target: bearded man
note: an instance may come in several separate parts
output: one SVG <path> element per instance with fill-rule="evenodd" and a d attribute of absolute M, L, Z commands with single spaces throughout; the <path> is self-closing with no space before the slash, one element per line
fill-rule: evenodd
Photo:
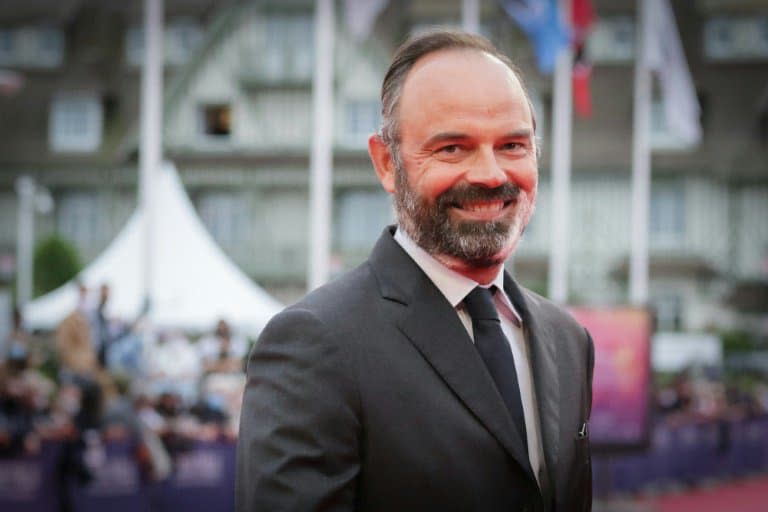
<path fill-rule="evenodd" d="M 249 359 L 238 449 L 236 501 L 239 512 L 288 510 L 433 511 L 586 511 L 591 509 L 591 472 L 587 426 L 590 412 L 593 347 L 589 334 L 557 306 L 518 285 L 504 269 L 534 209 L 538 176 L 534 113 L 519 71 L 483 37 L 442 30 L 410 39 L 398 50 L 384 80 L 382 91 L 383 130 L 369 139 L 369 152 L 382 187 L 393 195 L 399 224 L 385 229 L 367 262 L 277 315 L 264 330 Z"/>

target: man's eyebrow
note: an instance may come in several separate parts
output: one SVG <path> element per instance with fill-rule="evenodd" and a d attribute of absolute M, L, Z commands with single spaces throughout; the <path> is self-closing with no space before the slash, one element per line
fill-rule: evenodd
<path fill-rule="evenodd" d="M 441 132 L 430 137 L 424 144 L 424 146 L 431 146 L 445 141 L 452 140 L 458 140 L 470 138 L 468 134 L 460 132 Z"/>
<path fill-rule="evenodd" d="M 505 135 L 506 138 L 529 138 L 533 137 L 533 131 L 529 129 L 521 129 L 510 132 Z"/>
<path fill-rule="evenodd" d="M 434 135 L 427 140 L 424 144 L 424 146 L 432 146 L 447 141 L 451 141 L 467 139 L 471 138 L 471 136 L 462 132 L 442 132 Z M 516 139 L 525 138 L 533 138 L 533 130 L 527 129 L 521 129 L 506 133 L 500 138 L 512 138 Z"/>

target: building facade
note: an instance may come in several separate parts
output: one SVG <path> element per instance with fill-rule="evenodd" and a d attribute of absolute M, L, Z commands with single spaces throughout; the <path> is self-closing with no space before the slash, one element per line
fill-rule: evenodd
<path fill-rule="evenodd" d="M 175 163 L 204 223 L 218 242 L 249 275 L 283 301 L 304 293 L 308 246 L 308 172 L 311 135 L 311 80 L 313 68 L 313 3 L 307 1 L 166 2 L 164 155 Z M 697 330 L 738 326 L 748 309 L 759 328 L 768 306 L 737 299 L 743 286 L 765 286 L 768 273 L 768 6 L 756 0 L 672 2 L 702 108 L 702 142 L 689 148 L 670 134 L 657 101 L 653 113 L 650 295 L 662 330 Z M 114 8 L 114 3 L 92 0 L 64 12 L 0 13 L 0 68 L 22 75 L 24 85 L 0 98 L 0 255 L 13 255 L 16 233 L 14 179 L 26 173 L 53 192 L 54 214 L 37 218 L 40 237 L 55 230 L 75 243 L 87 261 L 105 248 L 135 206 L 138 96 L 141 55 L 141 12 L 135 8 Z M 635 1 L 594 1 L 599 18 L 587 47 L 592 61 L 592 117 L 574 119 L 569 279 L 572 303 L 602 305 L 626 303 L 630 241 L 631 160 Z M 460 25 L 461 1 L 391 1 L 380 15 L 368 40 L 358 43 L 350 37 L 338 2 L 336 22 L 332 271 L 340 272 L 361 262 L 384 226 L 394 221 L 390 199 L 380 188 L 367 156 L 366 139 L 380 124 L 379 87 L 392 52 L 407 35 L 434 25 Z M 528 41 L 496 1 L 485 0 L 481 3 L 481 30 L 522 67 L 535 103 L 543 147 L 539 200 L 536 213 L 510 266 L 519 280 L 537 290 L 546 291 L 551 212 L 549 140 L 552 97 L 552 78 L 538 73 Z"/>

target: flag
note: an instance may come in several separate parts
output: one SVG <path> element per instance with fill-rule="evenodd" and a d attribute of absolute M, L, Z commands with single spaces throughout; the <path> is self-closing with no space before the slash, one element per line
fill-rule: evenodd
<path fill-rule="evenodd" d="M 353 39 L 357 42 L 365 41 L 371 33 L 377 17 L 387 4 L 389 0 L 345 0 L 344 4 L 345 12 L 345 19 L 348 30 Z"/>
<path fill-rule="evenodd" d="M 569 41 L 568 29 L 561 18 L 560 11 L 556 0 L 502 0 L 502 5 L 506 12 L 520 27 L 528 36 L 534 47 L 539 70 L 547 74 L 553 71 L 558 53 Z"/>
<path fill-rule="evenodd" d="M 582 43 L 575 48 L 574 59 L 572 74 L 572 90 L 574 107 L 577 114 L 581 117 L 586 118 L 590 117 L 592 113 L 591 90 L 590 86 L 592 67 L 586 56 L 585 45 Z"/>
<path fill-rule="evenodd" d="M 573 0 L 571 6 L 572 45 L 574 52 L 574 59 L 572 75 L 572 87 L 575 112 L 581 117 L 590 117 L 592 112 L 591 91 L 590 86 L 592 67 L 586 48 L 586 42 L 595 19 L 594 11 L 591 0 Z"/>
<path fill-rule="evenodd" d="M 591 0 L 572 0 L 571 9 L 571 20 L 573 35 L 573 41 L 579 43 L 585 42 L 595 20 L 595 15 L 593 6 Z"/>
<path fill-rule="evenodd" d="M 659 80 L 666 123 L 670 130 L 683 141 L 693 145 L 701 140 L 700 107 L 678 32 L 673 11 L 668 0 L 643 0 L 648 2 L 648 26 L 643 49 L 646 53 L 646 61 L 650 69 L 656 72 Z"/>

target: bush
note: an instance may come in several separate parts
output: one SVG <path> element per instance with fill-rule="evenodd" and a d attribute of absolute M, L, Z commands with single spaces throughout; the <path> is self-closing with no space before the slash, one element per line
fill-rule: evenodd
<path fill-rule="evenodd" d="M 34 293 L 36 297 L 55 289 L 69 281 L 78 274 L 82 267 L 77 249 L 72 243 L 56 234 L 39 241 L 35 249 L 34 258 Z"/>

